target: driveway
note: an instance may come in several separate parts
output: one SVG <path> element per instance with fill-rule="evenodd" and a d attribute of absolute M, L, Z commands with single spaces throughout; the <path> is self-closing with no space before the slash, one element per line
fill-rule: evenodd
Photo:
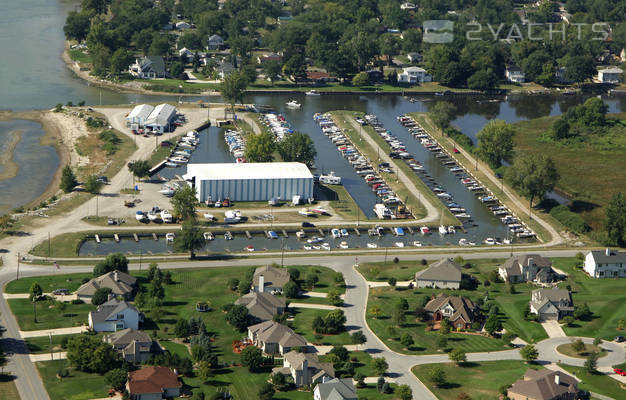
<path fill-rule="evenodd" d="M 544 361 L 548 361 L 554 363 L 564 363 L 571 365 L 582 367 L 586 359 L 570 357 L 557 352 L 556 348 L 561 345 L 570 343 L 579 337 L 560 337 L 547 339 L 537 343 L 535 346 L 539 353 L 539 360 Z M 607 350 L 608 354 L 598 359 L 598 368 L 609 367 L 613 365 L 623 363 L 625 358 L 626 353 L 624 346 L 611 342 L 603 341 L 600 345 L 601 348 Z M 592 344 L 594 339 L 592 338 L 580 338 L 585 344 Z"/>
<path fill-rule="evenodd" d="M 76 327 L 73 327 L 43 330 L 25 331 L 20 331 L 20 336 L 23 338 L 39 337 L 51 335 L 56 336 L 54 335 L 77 334 L 86 331 L 88 327 L 86 326 L 80 326 Z"/>
<path fill-rule="evenodd" d="M 567 337 L 567 336 L 561 327 L 561 325 L 555 320 L 547 320 L 540 323 L 550 338 L 558 338 Z"/>

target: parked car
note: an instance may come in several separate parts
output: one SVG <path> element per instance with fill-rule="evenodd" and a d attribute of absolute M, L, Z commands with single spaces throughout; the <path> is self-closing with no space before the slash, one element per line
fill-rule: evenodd
<path fill-rule="evenodd" d="M 315 227 L 315 225 L 313 223 L 309 222 L 302 222 L 301 226 L 304 227 Z"/>
<path fill-rule="evenodd" d="M 161 147 L 168 147 L 172 146 L 172 143 L 171 142 L 166 140 L 167 141 L 162 141 L 160 144 Z"/>
<path fill-rule="evenodd" d="M 626 376 L 626 371 L 622 371 L 624 370 L 618 368 L 614 368 L 613 371 L 617 374 L 622 376 Z"/>
<path fill-rule="evenodd" d="M 51 293 L 54 295 L 67 295 L 69 294 L 69 290 L 64 288 L 58 288 L 60 289 L 56 289 Z"/>
<path fill-rule="evenodd" d="M 103 184 L 108 184 L 108 178 L 105 176 L 101 176 L 97 178 L 97 181 Z"/>
<path fill-rule="evenodd" d="M 624 336 L 616 336 L 614 340 L 617 342 L 621 342 L 620 343 L 625 341 L 626 340 Z"/>

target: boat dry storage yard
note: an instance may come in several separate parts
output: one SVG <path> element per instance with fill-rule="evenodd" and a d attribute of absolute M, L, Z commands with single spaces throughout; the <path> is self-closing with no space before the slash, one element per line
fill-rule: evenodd
<path fill-rule="evenodd" d="M 214 200 L 229 198 L 233 201 L 267 201 L 274 198 L 289 199 L 299 196 L 303 199 L 309 199 L 313 197 L 313 176 L 305 164 L 293 162 L 276 162 L 272 163 L 200 163 L 187 165 L 187 173 L 184 177 L 196 190 L 198 200 L 204 202 L 209 199 Z"/>

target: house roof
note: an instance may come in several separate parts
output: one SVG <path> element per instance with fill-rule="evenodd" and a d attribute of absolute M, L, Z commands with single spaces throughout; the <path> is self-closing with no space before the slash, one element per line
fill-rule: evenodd
<path fill-rule="evenodd" d="M 143 119 L 143 120 L 147 119 L 149 115 L 150 115 L 154 108 L 152 105 L 146 104 L 142 104 L 134 107 L 127 117 L 128 119 L 139 118 Z"/>
<path fill-rule="evenodd" d="M 426 73 L 427 71 L 423 68 L 415 66 L 411 66 L 413 67 L 407 67 L 403 69 L 403 73 L 418 72 L 422 72 Z"/>
<path fill-rule="evenodd" d="M 329 73 L 321 71 L 306 71 L 307 79 L 313 80 L 326 79 L 334 78 L 334 76 L 331 76 Z"/>
<path fill-rule="evenodd" d="M 165 126 L 169 123 L 172 118 L 176 115 L 176 108 L 170 104 L 164 103 L 156 106 L 146 121 L 146 125 L 151 125 L 156 124 Z"/>
<path fill-rule="evenodd" d="M 473 322 L 474 314 L 476 308 L 474 303 L 470 300 L 463 297 L 451 296 L 441 293 L 438 296 L 431 300 L 425 305 L 424 309 L 429 312 L 433 313 L 441 309 L 447 305 L 450 305 L 454 311 L 453 315 L 449 318 L 452 322 L 462 317 L 465 322 Z"/>
<path fill-rule="evenodd" d="M 524 255 L 516 255 L 511 257 L 504 262 L 501 267 L 507 271 L 507 275 L 512 276 L 521 275 L 522 271 L 521 266 L 527 266 L 530 260 L 533 264 L 540 268 L 550 268 L 552 264 L 551 259 L 543 257 L 537 254 L 526 254 Z"/>
<path fill-rule="evenodd" d="M 209 43 L 212 42 L 216 43 L 220 43 L 223 44 L 224 42 L 223 38 L 220 36 L 216 34 L 212 34 L 214 35 L 210 35 L 208 39 Z"/>
<path fill-rule="evenodd" d="M 543 370 L 537 371 L 529 369 L 525 374 L 523 379 L 516 381 L 508 390 L 513 393 L 517 394 L 524 397 L 540 400 L 546 400 L 558 398 L 566 393 L 577 393 L 578 391 L 576 379 L 569 375 L 559 371 Z"/>
<path fill-rule="evenodd" d="M 299 371 L 303 370 L 303 363 L 306 359 L 309 370 L 310 369 L 318 370 L 312 374 L 315 381 L 316 377 L 325 374 L 334 377 L 335 375 L 335 371 L 332 363 L 321 363 L 316 353 L 305 353 L 297 352 L 292 350 L 284 355 L 284 360 L 289 363 L 294 370 Z"/>
<path fill-rule="evenodd" d="M 333 400 L 337 399 L 344 400 L 356 400 L 357 398 L 355 387 L 351 378 L 342 379 L 336 378 L 329 381 L 316 385 L 316 390 L 319 391 L 320 397 L 321 400 Z"/>
<path fill-rule="evenodd" d="M 518 66 L 514 65 L 508 65 L 507 67 L 506 65 L 506 70 L 510 72 L 520 73 L 524 73 L 523 72 Z"/>
<path fill-rule="evenodd" d="M 109 343 L 117 347 L 128 346 L 131 342 L 135 341 L 139 343 L 151 343 L 152 341 L 149 335 L 143 331 L 137 330 L 131 328 L 127 328 L 108 335 L 104 336 L 104 340 Z"/>
<path fill-rule="evenodd" d="M 609 67 L 611 68 L 607 68 L 599 70 L 599 72 L 604 73 L 608 73 L 619 74 L 623 73 L 623 70 L 621 68 L 615 67 Z"/>
<path fill-rule="evenodd" d="M 551 289 L 537 289 L 532 291 L 531 303 L 536 310 L 539 310 L 548 303 L 550 303 L 560 311 L 571 311 L 574 309 L 571 294 L 568 290 L 564 289 L 553 288 Z M 562 300 L 564 303 L 561 305 Z"/>
<path fill-rule="evenodd" d="M 613 251 L 609 250 L 609 255 L 606 254 L 606 250 L 596 250 L 590 252 L 592 255 L 596 263 L 601 263 L 605 264 L 612 263 L 626 263 L 626 252 L 617 251 Z"/>
<path fill-rule="evenodd" d="M 180 388 L 182 384 L 178 379 L 177 375 L 169 368 L 161 366 L 152 366 L 135 371 L 129 372 L 128 382 L 129 392 L 132 394 L 139 394 L 162 393 L 167 389 L 174 388 Z"/>
<path fill-rule="evenodd" d="M 139 311 L 134 307 L 125 301 L 120 301 L 114 298 L 100 305 L 95 312 L 90 312 L 89 314 L 93 323 L 109 321 L 117 321 L 117 314 L 124 311 L 128 309 L 133 311 L 139 315 Z"/>
<path fill-rule="evenodd" d="M 110 288 L 115 295 L 125 295 L 133 291 L 133 287 L 137 279 L 121 271 L 112 271 L 98 277 L 92 279 L 79 287 L 76 291 L 77 295 L 88 296 L 93 296 L 99 288 Z"/>
<path fill-rule="evenodd" d="M 460 282 L 462 277 L 461 268 L 457 263 L 449 259 L 441 259 L 426 269 L 416 273 L 416 280 L 428 280 L 445 281 Z"/>
<path fill-rule="evenodd" d="M 273 316 L 278 314 L 279 308 L 285 309 L 286 305 L 284 298 L 275 296 L 269 293 L 261 292 L 251 292 L 236 300 L 234 304 L 247 306 L 249 314 L 260 320 L 271 320 Z"/>
<path fill-rule="evenodd" d="M 141 59 L 140 65 L 141 71 L 145 72 L 151 70 L 160 75 L 165 75 L 165 65 L 164 60 L 162 56 L 147 56 Z"/>
<path fill-rule="evenodd" d="M 301 347 L 306 346 L 307 342 L 303 337 L 295 333 L 291 328 L 273 321 L 266 321 L 249 327 L 248 328 L 249 331 L 256 335 L 258 340 L 265 343 L 277 343 L 283 347 Z"/>
<path fill-rule="evenodd" d="M 256 269 L 254 273 L 253 281 L 253 285 L 258 288 L 259 284 L 259 277 L 263 274 L 265 286 L 274 287 L 278 287 L 282 288 L 290 279 L 290 275 L 287 269 L 281 269 L 270 266 L 264 266 Z"/>

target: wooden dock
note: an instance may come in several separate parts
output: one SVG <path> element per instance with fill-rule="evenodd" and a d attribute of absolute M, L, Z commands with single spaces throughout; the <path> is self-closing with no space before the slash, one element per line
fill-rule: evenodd
<path fill-rule="evenodd" d="M 95 239 L 96 243 L 99 243 L 97 244 L 101 243 L 101 240 L 98 234 L 95 234 Z"/>
<path fill-rule="evenodd" d="M 318 228 L 318 229 L 320 236 L 321 237 L 325 237 L 324 231 L 320 228 Z"/>
<path fill-rule="evenodd" d="M 158 241 L 158 237 L 156 233 L 152 233 L 153 239 L 156 241 Z"/>
<path fill-rule="evenodd" d="M 357 230 L 359 229 L 355 227 L 354 230 L 356 235 L 359 236 L 361 235 L 359 230 Z"/>
<path fill-rule="evenodd" d="M 137 234 L 135 233 L 133 233 L 133 235 L 135 242 L 139 242 L 139 239 Z"/>
<path fill-rule="evenodd" d="M 251 233 L 247 230 L 246 229 L 245 234 L 248 239 L 252 239 L 252 237 Z"/>
<path fill-rule="evenodd" d="M 283 228 L 282 233 L 284 237 L 284 238 L 288 238 L 289 237 L 286 230 L 284 229 Z"/>
<path fill-rule="evenodd" d="M 407 226 L 407 228 L 410 234 L 413 235 L 414 233 L 414 232 L 411 226 Z"/>
<path fill-rule="evenodd" d="M 121 242 L 120 241 L 119 235 L 118 234 L 114 234 L 114 238 L 117 243 Z"/>

